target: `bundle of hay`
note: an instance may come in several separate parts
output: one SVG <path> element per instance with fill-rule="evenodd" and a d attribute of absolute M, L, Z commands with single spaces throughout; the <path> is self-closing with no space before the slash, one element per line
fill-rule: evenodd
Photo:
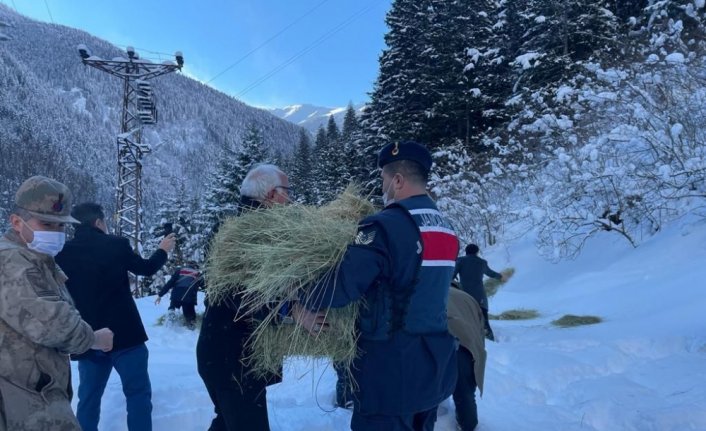
<path fill-rule="evenodd" d="M 277 373 L 283 357 L 289 355 L 328 356 L 339 362 L 350 363 L 355 356 L 355 320 L 357 316 L 357 305 L 329 310 L 326 321 L 330 324 L 329 331 L 323 331 L 316 337 L 312 337 L 299 326 L 291 324 L 270 324 L 280 320 L 279 312 L 281 304 L 296 300 L 305 295 L 309 284 L 323 277 L 331 276 L 349 244 L 354 240 L 359 220 L 376 210 L 354 187 L 349 187 L 331 204 L 321 207 L 311 207 L 300 205 L 277 206 L 273 208 L 252 210 L 240 216 L 226 220 L 213 242 L 206 275 L 209 301 L 217 303 L 238 293 L 243 297 L 240 314 L 244 316 L 257 315 L 260 320 L 247 346 L 252 367 L 256 374 Z"/>

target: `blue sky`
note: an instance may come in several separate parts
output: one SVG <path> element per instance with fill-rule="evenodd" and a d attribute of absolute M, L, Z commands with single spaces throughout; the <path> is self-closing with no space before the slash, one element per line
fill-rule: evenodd
<path fill-rule="evenodd" d="M 0 0 L 22 14 L 38 20 L 79 28 L 119 46 L 132 45 L 145 57 L 157 57 L 143 50 L 166 53 L 182 50 L 185 58 L 185 73 L 254 106 L 275 107 L 304 103 L 326 106 L 344 106 L 350 101 L 357 103 L 366 101 L 378 73 L 378 57 L 384 47 L 385 15 L 390 8 L 391 0 L 122 0 Z M 217 75 L 253 50 L 252 54 L 221 75 Z M 290 63 L 267 79 L 264 78 L 299 54 Z M 258 47 L 280 32 L 278 36 L 263 46 Z"/>

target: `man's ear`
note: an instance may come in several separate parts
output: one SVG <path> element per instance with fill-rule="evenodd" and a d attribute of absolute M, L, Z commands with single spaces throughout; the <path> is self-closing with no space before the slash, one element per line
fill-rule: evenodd
<path fill-rule="evenodd" d="M 267 200 L 272 201 L 273 201 L 276 192 L 276 188 L 273 188 L 267 193 L 266 198 Z"/>
<path fill-rule="evenodd" d="M 22 225 L 22 221 L 21 217 L 15 214 L 11 214 L 9 218 L 10 224 L 13 230 L 14 230 L 19 233 L 20 231 L 21 233 Z"/>

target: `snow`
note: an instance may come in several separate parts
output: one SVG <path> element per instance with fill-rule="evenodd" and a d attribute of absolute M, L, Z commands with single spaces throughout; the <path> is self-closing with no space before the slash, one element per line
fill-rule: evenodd
<path fill-rule="evenodd" d="M 327 113 L 325 114 L 327 117 L 331 117 L 329 116 L 340 114 L 345 112 L 347 108 L 343 107 L 339 107 L 331 110 Z"/>
<path fill-rule="evenodd" d="M 681 53 L 672 53 L 668 55 L 667 55 L 665 59 L 667 63 L 676 63 L 680 64 L 685 62 L 685 58 L 683 54 Z"/>
<path fill-rule="evenodd" d="M 706 322 L 703 318 L 706 240 L 706 221 L 688 217 L 670 225 L 635 249 L 615 235 L 605 233 L 589 241 L 578 259 L 552 264 L 537 256 L 532 235 L 488 250 L 485 257 L 495 269 L 515 267 L 515 275 L 490 301 L 491 314 L 515 308 L 536 309 L 542 316 L 530 321 L 493 321 L 498 343 L 489 343 L 484 397 L 478 401 L 480 431 L 541 430 L 649 430 L 706 430 Z M 154 325 L 166 311 L 168 300 L 156 307 L 150 297 L 136 301 L 150 337 L 150 374 L 153 381 L 154 431 L 180 429 L 185 431 L 206 429 L 212 416 L 212 406 L 196 370 L 194 349 L 198 334 L 181 327 Z M 300 358 L 287 361 L 283 383 L 268 388 L 268 405 L 272 431 L 329 430 L 347 430 L 351 412 L 332 407 L 336 375 L 326 361 L 319 361 L 313 369 Z M 114 372 L 103 396 L 101 431 L 126 430 L 125 404 L 118 377 Z M 567 313 L 597 315 L 605 320 L 600 324 L 567 329 L 554 328 L 549 322 Z M 448 400 L 441 403 L 436 431 L 455 431 L 453 403 Z M 74 389 L 78 383 L 76 363 L 72 363 Z"/>
<path fill-rule="evenodd" d="M 297 111 L 303 106 L 301 105 L 293 105 L 288 107 L 282 108 L 287 111 L 286 112 L 284 115 L 285 118 L 293 114 Z"/>
<path fill-rule="evenodd" d="M 543 55 L 539 53 L 535 52 L 531 52 L 529 53 L 523 54 L 515 58 L 514 63 L 522 66 L 523 69 L 529 69 L 533 67 L 539 59 L 543 57 Z"/>
<path fill-rule="evenodd" d="M 568 98 L 569 97 L 573 94 L 574 94 L 575 90 L 574 88 L 570 86 L 562 85 L 561 87 L 556 90 L 556 95 L 555 97 L 556 101 L 561 102 Z"/>
<path fill-rule="evenodd" d="M 671 138 L 675 140 L 679 139 L 679 138 L 683 131 L 684 127 L 681 123 L 676 123 L 671 126 L 670 130 Z"/>
<path fill-rule="evenodd" d="M 706 3 L 706 0 L 694 0 L 694 5 L 695 5 L 697 9 L 701 9 L 705 7 Z"/>

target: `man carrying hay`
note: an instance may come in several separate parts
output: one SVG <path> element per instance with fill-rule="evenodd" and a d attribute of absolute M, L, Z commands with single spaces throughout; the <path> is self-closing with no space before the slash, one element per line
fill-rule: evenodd
<path fill-rule="evenodd" d="M 320 279 L 296 307 L 293 314 L 298 323 L 315 335 L 321 330 L 320 310 L 341 307 L 363 299 L 357 326 L 359 336 L 357 344 L 359 356 L 354 360 L 351 369 L 354 385 L 354 410 L 350 426 L 353 431 L 433 430 L 438 404 L 453 393 L 457 376 L 455 339 L 448 333 L 446 311 L 450 284 L 459 247 L 458 240 L 447 220 L 440 214 L 431 198 L 426 193 L 426 186 L 432 163 L 431 155 L 425 147 L 413 142 L 387 145 L 379 152 L 378 163 L 382 170 L 384 210 L 361 221 L 353 244 L 349 245 L 334 275 Z"/>
<path fill-rule="evenodd" d="M 266 395 L 266 386 L 281 381 L 276 374 L 256 375 L 252 373 L 248 364 L 243 361 L 246 355 L 245 344 L 252 334 L 254 327 L 252 315 L 248 314 L 243 315 L 241 308 L 242 296 L 238 289 L 234 289 L 233 294 L 222 297 L 212 295 L 207 268 L 208 297 L 197 347 L 197 357 L 198 371 L 204 382 L 215 407 L 216 417 L 209 428 L 210 431 L 233 431 L 237 430 L 260 431 L 269 431 Z M 241 186 L 240 213 L 260 210 L 288 202 L 289 183 L 286 175 L 274 165 L 259 165 L 248 172 Z M 213 231 L 219 230 L 217 225 Z"/>

